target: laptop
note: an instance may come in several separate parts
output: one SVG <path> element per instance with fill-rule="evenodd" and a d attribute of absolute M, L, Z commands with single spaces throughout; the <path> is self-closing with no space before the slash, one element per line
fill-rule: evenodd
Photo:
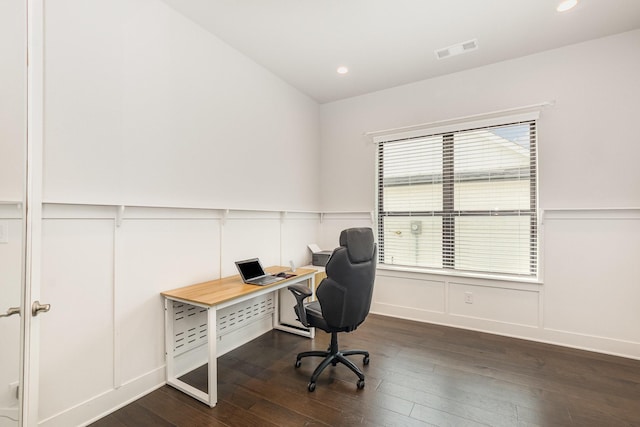
<path fill-rule="evenodd" d="M 244 283 L 263 286 L 282 280 L 283 278 L 274 275 L 266 274 L 258 258 L 249 259 L 235 262 L 236 265 Z"/>

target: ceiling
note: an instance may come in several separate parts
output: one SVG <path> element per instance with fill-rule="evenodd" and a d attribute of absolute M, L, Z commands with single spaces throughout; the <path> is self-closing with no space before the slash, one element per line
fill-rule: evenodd
<path fill-rule="evenodd" d="M 531 54 L 596 38 L 640 28 L 640 0 L 583 0 L 572 10 L 562 13 L 556 11 L 558 0 L 200 0 L 163 0 L 169 5 L 213 34 L 318 102 L 325 103 Z M 434 50 L 477 38 L 478 48 L 465 54 L 437 60 Z M 349 67 L 349 74 L 340 75 L 335 70 L 341 65 Z"/>

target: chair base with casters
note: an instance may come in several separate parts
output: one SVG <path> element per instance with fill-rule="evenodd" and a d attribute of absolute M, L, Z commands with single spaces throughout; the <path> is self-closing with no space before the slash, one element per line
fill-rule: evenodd
<path fill-rule="evenodd" d="M 308 351 L 299 353 L 296 358 L 295 367 L 298 368 L 301 366 L 301 359 L 307 357 L 323 357 L 324 359 L 315 369 L 310 379 L 308 386 L 308 391 L 313 392 L 316 387 L 316 382 L 319 376 L 324 370 L 329 365 L 335 366 L 339 363 L 344 364 L 358 376 L 357 389 L 363 389 L 365 385 L 365 377 L 362 371 L 350 360 L 345 356 L 359 355 L 363 355 L 363 365 L 368 365 L 370 360 L 369 352 L 364 350 L 358 350 L 340 351 L 338 344 L 337 331 L 329 331 L 327 325 L 317 314 L 321 310 L 319 304 L 315 302 L 304 304 L 304 299 L 312 295 L 311 291 L 305 286 L 300 284 L 296 284 L 288 287 L 295 297 L 297 302 L 295 310 L 299 320 L 307 327 L 318 327 L 326 331 L 331 333 L 331 343 L 329 347 L 326 351 Z"/>
<path fill-rule="evenodd" d="M 363 364 L 368 365 L 370 360 L 368 351 L 358 350 L 340 351 L 338 345 L 337 332 L 331 332 L 331 344 L 327 351 L 309 351 L 299 353 L 296 358 L 295 367 L 298 368 L 301 366 L 301 359 L 307 357 L 322 357 L 325 359 L 315 368 L 308 385 L 308 390 L 311 392 L 315 391 L 317 378 L 329 364 L 336 366 L 339 362 L 346 366 L 358 376 L 357 389 L 363 389 L 365 385 L 365 377 L 361 370 L 350 360 L 345 356 L 359 355 L 363 355 Z"/>

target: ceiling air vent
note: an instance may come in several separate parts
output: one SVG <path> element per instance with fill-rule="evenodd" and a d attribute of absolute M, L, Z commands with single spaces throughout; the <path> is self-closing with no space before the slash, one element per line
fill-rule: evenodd
<path fill-rule="evenodd" d="M 436 56 L 438 59 L 442 59 L 476 50 L 478 47 L 477 39 L 467 41 L 463 42 L 445 48 L 439 49 L 435 51 Z"/>

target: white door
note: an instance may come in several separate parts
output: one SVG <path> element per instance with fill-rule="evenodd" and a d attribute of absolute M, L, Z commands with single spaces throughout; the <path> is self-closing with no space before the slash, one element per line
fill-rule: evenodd
<path fill-rule="evenodd" d="M 25 305 L 24 301 L 26 253 L 25 235 L 26 225 L 26 192 L 27 96 L 27 13 L 26 2 L 22 0 L 0 0 L 0 86 L 0 427 L 22 425 L 23 357 L 23 346 L 25 338 Z"/>
<path fill-rule="evenodd" d="M 40 301 L 41 247 L 42 209 L 43 144 L 44 66 L 44 0 L 27 0 L 27 44 L 28 48 L 27 87 L 27 129 L 26 174 L 25 251 L 25 274 L 23 294 L 24 306 L 24 331 L 23 362 L 22 423 L 24 427 L 36 427 L 39 419 L 38 412 L 39 382 L 40 324 L 41 314 L 50 310 L 49 304 Z M 24 2 L 24 0 L 0 0 L 1 1 L 17 1 Z"/>
<path fill-rule="evenodd" d="M 38 304 L 40 264 L 40 238 L 42 203 L 42 116 L 43 92 L 42 88 L 43 0 L 0 0 L 0 110 L 0 427 L 37 426 L 38 387 L 37 374 L 39 314 L 49 309 L 46 304 Z"/>

